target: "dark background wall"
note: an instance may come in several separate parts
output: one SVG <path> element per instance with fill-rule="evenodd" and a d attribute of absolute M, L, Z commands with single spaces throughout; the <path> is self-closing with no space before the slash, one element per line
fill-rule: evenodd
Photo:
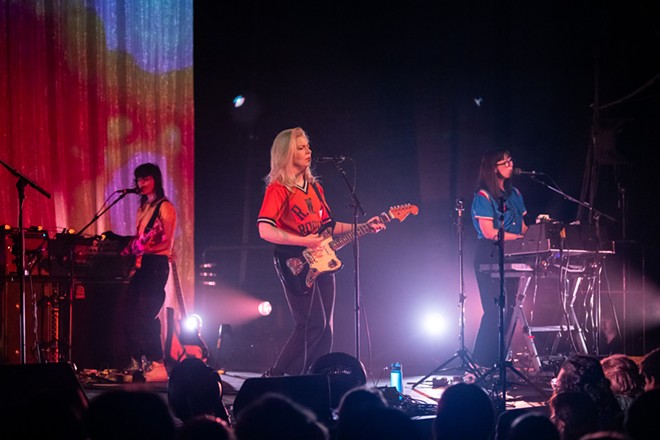
<path fill-rule="evenodd" d="M 599 223 L 617 244 L 618 254 L 606 259 L 602 296 L 604 304 L 612 304 L 627 330 L 625 350 L 635 355 L 657 342 L 658 319 L 656 198 L 652 194 L 657 166 L 659 88 L 654 78 L 660 73 L 658 16 L 643 2 L 554 2 L 542 5 L 508 2 L 409 2 L 404 5 L 277 2 L 195 3 L 196 243 L 197 263 L 216 262 L 220 286 L 197 288 L 197 311 L 204 315 L 206 337 L 214 345 L 219 323 L 232 321 L 230 292 L 272 301 L 273 315 L 247 322 L 235 322 L 224 363 L 235 368 L 266 369 L 289 331 L 290 321 L 273 268 L 268 244 L 259 239 L 255 223 L 262 196 L 272 140 L 280 130 L 301 125 L 309 134 L 314 155 L 345 155 L 352 158 L 341 165 L 369 217 L 400 203 L 417 204 L 420 212 L 381 234 L 360 239 L 359 270 L 363 304 L 360 358 L 375 377 L 389 362 L 402 361 L 407 373 L 424 373 L 446 359 L 458 348 L 459 241 L 455 200 L 463 198 L 466 206 L 463 233 L 466 305 L 466 345 L 471 348 L 481 311 L 471 266 L 472 246 L 476 238 L 468 214 L 481 154 L 488 148 L 505 146 L 510 149 L 517 167 L 544 171 L 565 194 L 587 201 L 604 214 Z M 349 246 L 338 253 L 345 266 L 338 274 L 335 350 L 355 354 L 355 264 Z M 587 211 L 556 192 L 522 175 L 514 181 L 524 194 L 531 221 L 542 212 L 562 222 L 591 221 Z M 348 188 L 341 174 L 331 163 L 316 166 L 336 218 L 350 222 L 353 216 Z M 444 314 L 448 328 L 442 338 L 429 339 L 420 328 L 421 319 L 429 310 Z M 247 101 L 236 109 L 231 100 L 241 93 Z M 591 154 L 599 160 L 590 168 Z"/>

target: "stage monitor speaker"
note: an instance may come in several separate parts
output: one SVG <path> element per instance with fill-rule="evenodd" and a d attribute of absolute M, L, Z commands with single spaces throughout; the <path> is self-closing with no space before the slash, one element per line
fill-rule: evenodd
<path fill-rule="evenodd" d="M 81 417 L 88 405 L 89 401 L 71 366 L 67 363 L 25 364 L 0 366 L 0 423 L 6 435 L 8 429 L 20 429 L 25 434 L 26 424 L 43 424 L 55 417 L 61 418 L 65 414 Z M 64 423 L 64 420 L 56 420 L 57 423 Z"/>
<path fill-rule="evenodd" d="M 234 418 L 238 418 L 242 410 L 267 393 L 277 393 L 285 396 L 300 405 L 312 411 L 317 417 L 320 422 L 327 425 L 331 420 L 330 395 L 330 383 L 327 375 L 304 375 L 300 376 L 288 376 L 268 378 L 250 378 L 245 380 L 234 400 L 233 409 Z"/>
<path fill-rule="evenodd" d="M 308 373 L 311 374 L 323 374 L 329 377 L 330 388 L 331 408 L 334 410 L 338 408 L 344 395 L 354 388 L 366 385 L 366 370 L 364 366 L 357 358 L 342 352 L 332 352 L 318 358 L 310 367 Z"/>

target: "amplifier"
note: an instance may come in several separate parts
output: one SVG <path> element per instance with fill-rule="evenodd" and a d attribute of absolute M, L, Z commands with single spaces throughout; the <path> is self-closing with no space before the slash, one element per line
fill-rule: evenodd
<path fill-rule="evenodd" d="M 133 263 L 134 257 L 130 255 L 122 256 L 121 252 L 125 245 L 123 241 L 107 239 L 100 237 L 83 237 L 72 235 L 59 234 L 47 244 L 50 261 L 51 277 L 72 277 L 76 279 L 113 280 L 119 280 L 127 278 Z"/>

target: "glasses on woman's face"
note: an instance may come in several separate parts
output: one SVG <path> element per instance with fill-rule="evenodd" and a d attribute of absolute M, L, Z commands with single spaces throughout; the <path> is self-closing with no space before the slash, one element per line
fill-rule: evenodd
<path fill-rule="evenodd" d="M 513 165 L 513 160 L 512 158 L 508 158 L 506 159 L 496 163 L 496 166 L 502 166 L 509 167 Z"/>

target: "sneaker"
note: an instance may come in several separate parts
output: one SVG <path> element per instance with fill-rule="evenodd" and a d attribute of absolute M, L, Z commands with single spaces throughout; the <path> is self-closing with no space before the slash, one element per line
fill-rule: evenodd
<path fill-rule="evenodd" d="M 144 377 L 147 382 L 163 382 L 168 380 L 168 375 L 167 371 L 163 362 L 155 362 L 148 363 L 147 367 L 145 368 Z"/>
<path fill-rule="evenodd" d="M 127 374 L 132 374 L 140 370 L 141 370 L 141 364 L 135 358 L 131 357 L 130 362 L 127 367 L 122 371 Z"/>

